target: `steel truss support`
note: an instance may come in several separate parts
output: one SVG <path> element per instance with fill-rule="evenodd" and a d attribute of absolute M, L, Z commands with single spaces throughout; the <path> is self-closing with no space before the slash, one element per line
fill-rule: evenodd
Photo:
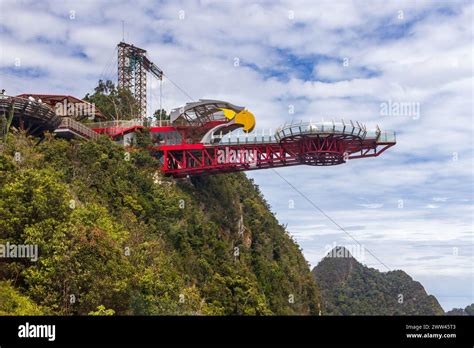
<path fill-rule="evenodd" d="M 146 117 L 147 97 L 147 85 L 146 70 L 144 65 L 146 50 L 134 46 L 123 42 L 118 44 L 118 88 L 121 89 L 129 90 L 136 100 L 139 108 L 139 116 L 142 118 Z"/>
<path fill-rule="evenodd" d="M 222 146 L 207 146 L 200 149 L 193 149 L 177 150 L 167 149 L 163 151 L 163 165 L 162 170 L 166 173 L 178 177 L 182 177 L 188 175 L 197 175 L 221 173 L 260 169 L 300 164 L 295 154 L 276 143 L 270 144 L 249 144 Z"/>
<path fill-rule="evenodd" d="M 203 146 L 199 148 L 190 148 L 185 145 L 168 146 L 155 148 L 162 154 L 163 167 L 162 171 L 175 177 L 183 177 L 189 175 L 202 175 L 252 170 L 305 164 L 309 165 L 324 166 L 342 164 L 348 159 L 377 156 L 394 144 L 379 144 L 375 142 L 366 142 L 355 139 L 351 139 L 334 136 L 312 136 L 292 139 L 279 143 L 251 143 L 208 146 Z M 382 145 L 382 149 L 378 150 L 378 145 Z"/>

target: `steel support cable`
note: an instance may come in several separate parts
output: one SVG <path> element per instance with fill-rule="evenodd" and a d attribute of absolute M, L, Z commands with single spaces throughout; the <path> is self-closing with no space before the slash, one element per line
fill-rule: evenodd
<path fill-rule="evenodd" d="M 369 249 L 364 246 L 354 237 L 326 213 L 320 208 L 309 198 L 302 192 L 298 189 L 290 182 L 274 169 L 272 168 L 273 172 L 275 173 L 284 181 L 295 191 L 307 201 L 312 206 L 316 209 L 330 221 L 359 245 L 365 249 L 372 256 L 389 271 L 392 270 L 382 261 Z"/>
<path fill-rule="evenodd" d="M 147 96 L 150 96 L 150 103 L 147 102 L 146 106 L 147 110 L 146 110 L 148 115 L 152 115 L 153 109 L 154 97 L 153 92 L 153 88 L 152 84 L 153 82 L 149 76 L 149 74 L 146 74 L 147 84 L 147 88 L 146 86 L 147 91 L 146 92 Z"/>
<path fill-rule="evenodd" d="M 195 101 L 195 99 L 191 96 L 183 89 L 176 83 L 172 80 L 169 77 L 169 76 L 163 73 L 163 77 L 164 75 L 176 88 L 186 96 L 192 101 Z"/>
<path fill-rule="evenodd" d="M 163 108 L 162 103 L 163 96 L 162 95 L 162 90 L 163 82 L 161 78 L 160 80 L 160 95 L 159 106 L 160 104 L 159 111 L 159 125 L 161 128 L 162 124 L 162 112 Z"/>
<path fill-rule="evenodd" d="M 159 99 L 160 113 L 162 109 L 162 103 L 163 95 L 162 91 L 163 93 L 162 89 L 163 85 L 162 80 L 160 80 L 160 101 Z"/>
<path fill-rule="evenodd" d="M 106 64 L 103 69 L 101 74 L 99 75 L 99 79 L 104 79 L 108 77 L 108 72 L 110 68 L 111 65 L 114 64 L 114 59 L 116 55 L 117 49 L 117 47 L 116 46 L 111 57 L 110 58 L 106 63 Z"/>

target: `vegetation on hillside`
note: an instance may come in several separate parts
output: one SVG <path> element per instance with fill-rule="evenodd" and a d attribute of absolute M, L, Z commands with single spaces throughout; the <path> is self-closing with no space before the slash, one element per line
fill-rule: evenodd
<path fill-rule="evenodd" d="M 38 261 L 25 258 L 0 258 L 0 315 L 52 314 L 67 315 L 118 315 L 129 314 L 158 315 L 231 315 L 314 314 L 351 315 L 444 314 L 434 296 L 428 296 L 422 286 L 402 271 L 383 273 L 365 267 L 352 258 L 324 258 L 312 273 L 297 244 L 277 221 L 256 185 L 241 173 L 178 180 L 161 176 L 159 156 L 146 150 L 152 143 L 148 129 L 137 133 L 133 148 L 125 149 L 104 136 L 97 142 L 59 140 L 50 134 L 40 143 L 24 134 L 8 133 L 10 119 L 3 115 L 0 120 L 0 248 L 9 245 L 33 245 L 39 247 Z M 139 107 L 130 92 L 118 89 L 111 81 L 100 81 L 94 91 L 84 98 L 96 106 L 108 120 L 136 118 Z M 170 119 L 164 110 L 158 110 L 152 115 L 156 119 Z M 471 313 L 469 308 L 455 309 L 452 314 Z M 322 304 L 319 295 L 316 284 L 321 288 Z"/>
<path fill-rule="evenodd" d="M 341 247 L 336 251 L 330 252 L 331 257 L 326 256 L 312 271 L 321 292 L 323 308 L 326 314 L 333 315 L 443 315 L 444 311 L 434 296 L 428 295 L 421 284 L 415 281 L 407 274 L 400 270 L 383 273 L 363 265 L 352 257 L 334 257 L 334 255 L 347 255 L 348 250 L 339 251 Z"/>
<path fill-rule="evenodd" d="M 467 306 L 463 309 L 464 308 L 454 308 L 451 310 L 446 312 L 446 315 L 457 316 L 474 316 L 474 303 L 472 304 Z"/>
<path fill-rule="evenodd" d="M 297 245 L 275 218 L 255 185 L 242 174 L 178 180 L 163 177 L 158 170 L 160 163 L 145 150 L 138 148 L 127 151 L 104 137 L 100 142 L 66 141 L 49 136 L 40 144 L 23 134 L 9 135 L 6 143 L 0 144 L 0 243 L 38 245 L 39 256 L 36 262 L 26 258 L 0 258 L 0 314 L 74 314 L 91 315 L 130 314 L 163 315 L 180 314 L 227 315 L 319 314 L 319 296 L 308 266 Z"/>

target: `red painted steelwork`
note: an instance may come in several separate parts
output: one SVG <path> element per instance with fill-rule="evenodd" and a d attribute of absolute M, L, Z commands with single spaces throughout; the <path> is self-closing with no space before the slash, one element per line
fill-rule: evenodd
<path fill-rule="evenodd" d="M 280 142 L 220 143 L 214 145 L 199 143 L 185 143 L 195 141 L 190 135 L 194 130 L 189 127 L 162 126 L 149 128 L 152 133 L 162 133 L 167 134 L 173 132 L 179 133 L 181 137 L 178 144 L 170 143 L 167 135 L 161 140 L 164 144 L 151 147 L 158 156 L 163 164 L 161 170 L 167 175 L 178 177 L 224 173 L 299 165 L 327 166 L 341 164 L 350 159 L 354 159 L 378 156 L 391 146 L 395 145 L 395 142 L 379 142 L 374 138 L 364 138 L 354 134 L 296 134 L 283 137 Z M 135 126 L 131 127 L 118 127 L 94 129 L 96 132 L 113 137 L 122 134 L 144 128 L 143 126 Z"/>
<path fill-rule="evenodd" d="M 353 159 L 378 156 L 388 148 L 394 145 L 394 143 L 378 143 L 374 140 L 363 140 L 357 137 L 331 135 L 327 136 L 304 136 L 297 139 L 285 139 L 281 142 L 268 143 L 216 145 L 203 145 L 202 148 L 192 149 L 188 145 L 164 146 L 156 148 L 163 153 L 163 165 L 161 169 L 164 173 L 177 177 L 183 177 L 189 175 L 202 175 L 243 171 L 304 164 L 320 166 L 336 165 L 344 163 L 349 159 Z M 232 153 L 233 150 L 237 154 L 242 153 L 247 155 L 233 158 L 222 154 Z"/>
<path fill-rule="evenodd" d="M 136 130 L 146 128 L 142 126 L 132 126 L 130 127 L 120 127 L 100 128 L 93 128 L 91 129 L 98 133 L 106 135 L 112 137 L 114 137 L 118 135 L 124 134 L 135 131 Z"/>

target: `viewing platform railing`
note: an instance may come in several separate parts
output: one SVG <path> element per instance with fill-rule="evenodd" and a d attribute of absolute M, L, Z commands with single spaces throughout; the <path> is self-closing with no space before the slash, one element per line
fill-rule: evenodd
<path fill-rule="evenodd" d="M 292 136 L 318 134 L 325 136 L 326 135 L 334 134 L 351 135 L 366 140 L 374 139 L 378 142 L 383 143 L 395 143 L 396 139 L 395 132 L 389 131 L 382 131 L 378 126 L 373 130 L 369 130 L 362 124 L 350 121 L 346 122 L 342 120 L 341 122 L 328 121 L 316 122 L 294 122 L 281 126 L 274 133 L 270 130 L 257 130 L 250 133 L 244 133 L 239 130 L 228 133 L 222 136 L 215 134 L 211 137 L 211 144 L 226 144 L 230 145 L 237 144 L 277 143 L 283 139 Z M 97 129 L 121 129 L 139 126 L 144 127 L 150 127 L 171 126 L 170 120 L 161 120 L 135 119 L 133 120 L 123 120 L 89 123 L 85 124 L 88 128 Z"/>
<path fill-rule="evenodd" d="M 63 117 L 59 126 L 55 131 L 57 133 L 61 132 L 70 131 L 84 138 L 95 140 L 99 139 L 100 135 L 91 129 L 92 128 L 87 127 L 82 123 L 74 120 L 68 117 Z"/>
<path fill-rule="evenodd" d="M 214 134 L 212 138 L 213 144 L 231 144 L 229 145 L 238 144 L 273 143 L 279 142 L 284 138 L 293 136 L 304 135 L 319 134 L 324 136 L 333 134 L 352 135 L 360 138 L 364 140 L 370 140 L 375 139 L 377 143 L 396 143 L 396 137 L 395 132 L 389 131 L 382 131 L 378 127 L 373 130 L 369 130 L 363 125 L 357 122 L 346 123 L 343 121 L 341 122 L 293 122 L 289 124 L 285 124 L 277 129 L 273 134 L 271 130 L 257 130 L 250 133 L 244 133 L 239 130 L 221 136 Z"/>
<path fill-rule="evenodd" d="M 271 130 L 266 132 L 262 129 L 263 130 L 256 130 L 250 133 L 244 133 L 239 131 L 233 132 L 228 133 L 223 136 L 215 135 L 211 138 L 214 142 L 213 144 L 226 145 L 250 144 L 267 143 L 277 143 L 278 141 L 275 137 L 274 133 L 272 134 Z"/>
<path fill-rule="evenodd" d="M 375 130 L 367 130 L 366 126 L 357 122 L 350 121 L 348 124 L 343 120 L 340 122 L 331 121 L 313 122 L 301 122 L 285 124 L 276 130 L 275 137 L 279 141 L 287 137 L 302 135 L 318 134 L 323 135 L 329 135 L 334 134 L 355 136 L 365 140 L 375 139 L 378 142 L 396 142 L 395 132 L 389 131 L 383 131 L 377 126 Z"/>
<path fill-rule="evenodd" d="M 102 129 L 105 128 L 127 128 L 139 126 L 147 127 L 151 127 L 170 126 L 171 122 L 168 120 L 160 120 L 162 121 L 157 120 L 137 119 L 131 120 L 122 120 L 108 121 L 100 122 L 86 123 L 85 125 L 90 128 Z"/>

